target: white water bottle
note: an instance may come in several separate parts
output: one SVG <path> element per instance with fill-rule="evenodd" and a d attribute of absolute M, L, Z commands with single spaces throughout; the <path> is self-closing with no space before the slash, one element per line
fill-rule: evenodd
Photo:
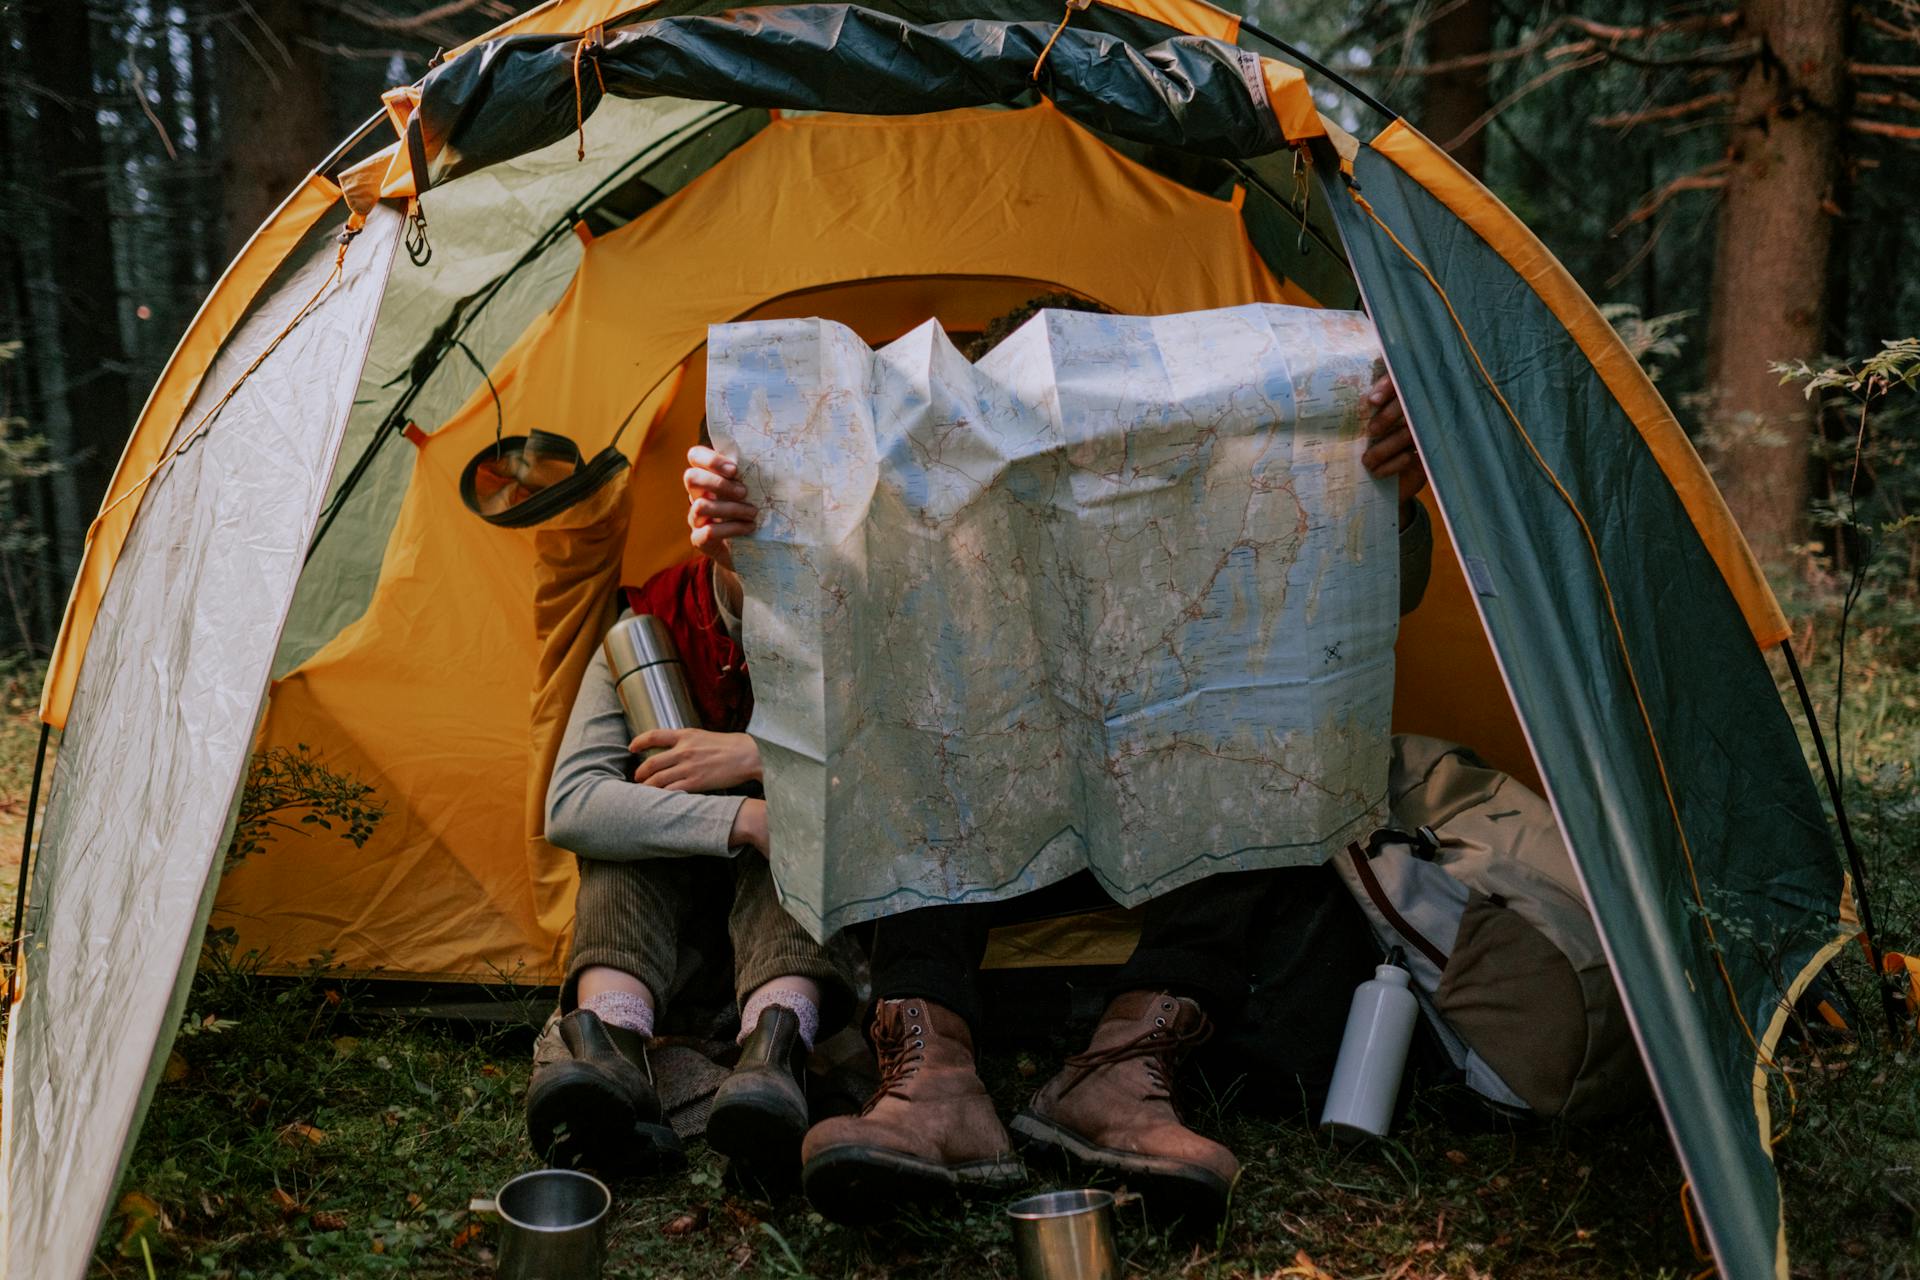
<path fill-rule="evenodd" d="M 1356 988 L 1320 1125 L 1344 1137 L 1384 1137 L 1390 1125 L 1417 1015 L 1417 1002 L 1409 988 L 1410 973 L 1396 964 L 1378 965 L 1374 977 Z"/>

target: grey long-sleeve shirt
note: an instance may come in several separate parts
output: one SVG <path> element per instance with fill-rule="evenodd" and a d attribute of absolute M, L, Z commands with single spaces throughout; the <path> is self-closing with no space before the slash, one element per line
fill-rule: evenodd
<path fill-rule="evenodd" d="M 629 731 L 604 651 L 599 649 L 586 670 L 563 737 L 546 801 L 547 840 L 582 857 L 619 861 L 694 855 L 729 856 L 737 850 L 728 842 L 743 796 L 682 793 L 633 782 Z M 1400 611 L 1404 615 L 1418 605 L 1427 587 L 1433 541 L 1430 521 L 1423 508 L 1416 508 L 1416 517 L 1400 533 L 1401 581 Z M 722 618 L 732 633 L 739 634 L 739 623 L 721 601 Z"/>

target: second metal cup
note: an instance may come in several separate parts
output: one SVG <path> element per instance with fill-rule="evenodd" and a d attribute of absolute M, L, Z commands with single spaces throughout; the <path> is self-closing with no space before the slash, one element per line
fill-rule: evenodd
<path fill-rule="evenodd" d="M 1021 1280 L 1115 1280 L 1120 1271 L 1113 1231 L 1113 1195 L 1101 1190 L 1071 1190 L 1051 1192 L 1024 1198 L 1008 1206 Z"/>

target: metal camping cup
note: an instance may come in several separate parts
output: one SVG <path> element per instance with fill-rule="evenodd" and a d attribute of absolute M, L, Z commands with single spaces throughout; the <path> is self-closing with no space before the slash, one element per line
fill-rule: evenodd
<path fill-rule="evenodd" d="M 641 614 L 619 620 L 606 636 L 604 649 L 631 734 L 636 736 L 654 729 L 701 727 L 686 683 L 685 666 L 664 623 L 652 614 Z"/>
<path fill-rule="evenodd" d="M 1024 1198 L 1009 1206 L 1020 1280 L 1114 1280 L 1120 1272 L 1113 1232 L 1113 1194 L 1089 1189 L 1050 1192 Z"/>
<path fill-rule="evenodd" d="M 503 1280 L 597 1280 L 604 1267 L 606 1223 L 612 1197 L 606 1185 L 590 1175 L 569 1169 L 544 1169 L 520 1175 L 507 1182 L 492 1199 L 474 1199 L 469 1206 L 471 1213 L 499 1220 L 498 1276 Z"/>

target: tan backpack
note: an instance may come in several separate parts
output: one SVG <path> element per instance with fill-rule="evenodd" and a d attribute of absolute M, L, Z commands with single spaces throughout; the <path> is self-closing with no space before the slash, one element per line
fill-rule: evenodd
<path fill-rule="evenodd" d="M 1459 746 L 1426 736 L 1395 736 L 1389 802 L 1396 829 L 1377 830 L 1364 848 L 1356 843 L 1333 861 L 1384 946 L 1400 949 L 1429 1023 L 1467 1085 L 1493 1103 L 1524 1113 L 1586 1122 L 1636 1106 L 1648 1095 L 1644 1071 L 1593 922 L 1550 807 L 1544 799 Z"/>

